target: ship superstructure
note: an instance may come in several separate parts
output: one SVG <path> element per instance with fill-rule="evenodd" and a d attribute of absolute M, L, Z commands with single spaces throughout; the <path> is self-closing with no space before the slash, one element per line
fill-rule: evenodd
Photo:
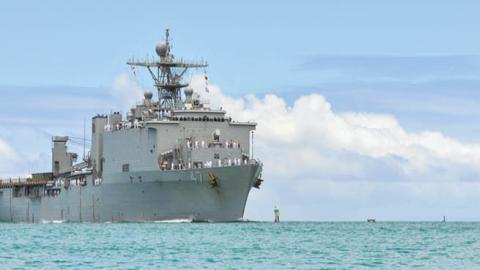
<path fill-rule="evenodd" d="M 176 59 L 171 53 L 168 29 L 164 41 L 155 47 L 158 59 L 140 61 L 133 59 L 126 64 L 136 67 L 145 67 L 152 77 L 158 93 L 158 99 L 154 100 L 152 92 L 146 92 L 142 103 L 130 109 L 124 117 L 119 111 L 106 115 L 98 115 L 92 118 L 91 151 L 81 162 L 77 163 L 77 154 L 68 152 L 67 146 L 69 136 L 56 136 L 52 138 L 52 171 L 48 173 L 34 174 L 29 179 L 4 179 L 0 184 L 0 221 L 33 222 L 60 220 L 77 222 L 140 221 L 175 219 L 191 219 L 197 221 L 234 221 L 242 219 L 247 198 L 251 188 L 260 186 L 262 165 L 251 156 L 251 137 L 257 123 L 233 121 L 224 110 L 211 108 L 183 79 L 189 68 L 207 68 L 206 62 L 194 63 Z"/>

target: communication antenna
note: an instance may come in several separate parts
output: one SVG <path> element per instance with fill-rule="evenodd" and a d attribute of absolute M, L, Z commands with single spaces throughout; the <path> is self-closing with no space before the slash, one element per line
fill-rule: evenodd
<path fill-rule="evenodd" d="M 127 61 L 127 65 L 134 66 L 146 67 L 154 81 L 154 85 L 158 91 L 158 96 L 159 100 L 157 110 L 165 110 L 182 109 L 184 105 L 181 99 L 181 89 L 187 87 L 188 83 L 182 82 L 183 77 L 188 69 L 193 68 L 204 68 L 209 65 L 205 62 L 191 62 L 180 59 L 181 60 L 176 60 L 173 54 L 171 54 L 171 48 L 169 34 L 169 29 L 166 29 L 165 34 L 165 41 L 156 45 L 155 50 L 160 59 L 156 60 L 151 60 L 147 59 L 142 61 L 138 61 L 134 59 Z"/>
<path fill-rule="evenodd" d="M 86 158 L 85 154 L 86 150 L 86 121 L 84 117 L 83 130 L 83 161 L 86 162 Z"/>

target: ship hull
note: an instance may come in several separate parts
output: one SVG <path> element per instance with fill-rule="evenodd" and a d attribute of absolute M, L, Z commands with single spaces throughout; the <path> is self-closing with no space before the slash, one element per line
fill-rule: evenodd
<path fill-rule="evenodd" d="M 251 165 L 198 169 L 192 170 L 130 172 L 110 174 L 105 174 L 101 183 L 97 183 L 88 175 L 86 186 L 78 185 L 61 186 L 59 193 L 53 196 L 42 195 L 30 196 L 15 194 L 14 188 L 0 190 L 0 222 L 32 222 L 36 223 L 60 221 L 67 222 L 131 222 L 156 221 L 178 219 L 189 219 L 195 221 L 203 221 L 224 222 L 242 220 L 248 195 L 261 171 L 261 165 L 256 164 Z M 218 186 L 212 187 L 210 183 L 211 174 L 218 179 Z"/>

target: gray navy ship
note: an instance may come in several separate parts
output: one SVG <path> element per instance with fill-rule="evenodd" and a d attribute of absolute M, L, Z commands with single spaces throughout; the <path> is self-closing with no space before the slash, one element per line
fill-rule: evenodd
<path fill-rule="evenodd" d="M 133 59 L 127 62 L 131 67 L 145 67 L 153 79 L 158 93 L 158 99 L 154 101 L 152 92 L 145 92 L 142 103 L 130 109 L 126 115 L 116 112 L 106 115 L 98 115 L 92 118 L 91 149 L 79 163 L 77 154 L 68 151 L 69 136 L 56 136 L 52 138 L 52 172 L 36 173 L 25 179 L 2 179 L 0 183 L 0 222 L 129 222 L 175 220 L 210 221 L 218 222 L 242 220 L 248 196 L 252 187 L 259 188 L 262 182 L 261 178 L 262 164 L 252 156 L 252 137 L 257 123 L 233 121 L 222 109 L 210 108 L 209 103 L 184 82 L 184 76 L 189 69 L 208 67 L 205 62 L 195 63 L 176 59 L 170 52 L 169 33 L 167 29 L 165 41 L 154 47 L 158 58 L 140 61 Z"/>

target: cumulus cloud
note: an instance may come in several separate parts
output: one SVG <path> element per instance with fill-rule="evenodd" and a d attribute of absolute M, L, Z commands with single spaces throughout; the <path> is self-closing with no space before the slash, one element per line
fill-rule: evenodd
<path fill-rule="evenodd" d="M 139 83 L 135 80 L 131 79 L 129 73 L 123 72 L 114 77 L 111 88 L 110 93 L 115 100 L 121 109 L 127 110 L 133 105 L 137 102 L 141 100 L 143 96 L 143 93 L 147 91 L 141 87 Z"/>
<path fill-rule="evenodd" d="M 315 168 L 323 164 L 327 167 L 339 168 L 346 167 L 332 157 L 332 151 L 338 153 L 346 152 L 373 159 L 378 159 L 396 163 L 405 173 L 420 172 L 437 167 L 449 166 L 453 164 L 462 164 L 480 172 L 480 145 L 464 143 L 434 131 L 409 132 L 404 129 L 393 116 L 380 114 L 350 112 L 338 113 L 333 111 L 330 104 L 319 93 L 300 97 L 290 106 L 281 98 L 272 94 L 259 98 L 255 96 L 248 96 L 244 98 L 234 98 L 225 96 L 217 86 L 209 85 L 209 94 L 203 90 L 201 77 L 193 76 L 192 87 L 210 97 L 213 106 L 223 106 L 236 119 L 242 121 L 254 120 L 258 122 L 256 135 L 259 146 L 265 148 L 265 152 L 276 153 L 273 157 L 266 156 L 267 159 L 274 158 L 276 167 L 295 167 L 302 171 L 310 167 Z M 362 170 L 358 168 L 344 168 L 355 171 Z M 328 152 L 329 156 L 324 155 Z"/>
<path fill-rule="evenodd" d="M 18 157 L 14 150 L 10 147 L 7 143 L 0 139 L 0 158 L 6 160 L 14 160 L 18 159 Z"/>
<path fill-rule="evenodd" d="M 10 173 L 9 170 L 12 171 L 15 167 L 20 161 L 19 155 L 16 152 L 11 146 L 1 139 L 0 140 L 0 174 L 5 175 L 11 175 L 11 171 Z"/>

